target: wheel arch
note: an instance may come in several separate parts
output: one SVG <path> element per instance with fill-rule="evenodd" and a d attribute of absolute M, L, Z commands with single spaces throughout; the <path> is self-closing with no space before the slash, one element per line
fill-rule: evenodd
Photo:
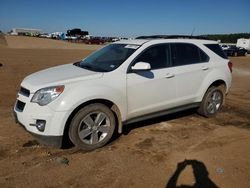
<path fill-rule="evenodd" d="M 209 89 L 212 85 L 213 86 L 217 87 L 223 85 L 225 88 L 225 92 L 227 89 L 227 85 L 225 81 L 221 79 L 219 79 L 211 83 L 209 87 L 208 87 Z"/>
<path fill-rule="evenodd" d="M 121 113 L 117 105 L 113 102 L 109 100 L 105 99 L 94 99 L 84 102 L 78 106 L 71 112 L 66 121 L 63 132 L 63 145 L 64 143 L 64 142 L 68 142 L 69 140 L 68 134 L 70 123 L 77 112 L 84 107 L 91 104 L 98 103 L 103 104 L 110 108 L 113 113 L 114 113 L 117 125 L 116 127 L 116 131 L 118 131 L 118 133 L 122 133 L 122 124 Z"/>
<path fill-rule="evenodd" d="M 228 87 L 226 83 L 223 79 L 218 79 L 214 81 L 207 85 L 209 86 L 204 90 L 203 91 L 202 98 L 201 99 L 202 101 L 205 95 L 209 89 L 210 88 L 213 86 L 218 87 L 219 86 L 223 86 L 223 89 L 225 93 L 227 91 L 227 87 Z"/>

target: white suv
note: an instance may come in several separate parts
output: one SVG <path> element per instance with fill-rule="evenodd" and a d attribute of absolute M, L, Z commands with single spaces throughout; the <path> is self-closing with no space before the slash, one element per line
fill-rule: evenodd
<path fill-rule="evenodd" d="M 69 137 L 74 145 L 85 150 L 91 150 L 105 145 L 110 139 L 116 129 L 120 134 L 124 124 L 147 119 L 191 108 L 198 108 L 198 113 L 206 117 L 211 117 L 221 108 L 225 96 L 231 85 L 232 64 L 227 58 L 219 45 L 214 41 L 189 38 L 175 38 L 158 36 L 148 38 L 120 41 L 108 45 L 79 62 L 72 64 L 63 65 L 47 69 L 30 75 L 23 80 L 14 109 L 14 113 L 17 122 L 24 126 L 26 130 L 33 134 L 41 143 L 57 146 L 61 146 L 63 138 Z"/>

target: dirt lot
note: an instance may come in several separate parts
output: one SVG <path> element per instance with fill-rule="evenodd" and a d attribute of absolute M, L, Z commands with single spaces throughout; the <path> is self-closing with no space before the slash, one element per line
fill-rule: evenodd
<path fill-rule="evenodd" d="M 250 57 L 239 57 L 231 59 L 234 64 L 233 85 L 229 94 L 226 99 L 226 104 L 220 113 L 215 118 L 207 119 L 198 115 L 192 110 L 155 119 L 130 125 L 125 128 L 125 132 L 108 145 L 103 148 L 90 152 L 84 152 L 78 151 L 73 148 L 64 150 L 45 147 L 37 144 L 32 137 L 19 126 L 15 124 L 11 114 L 16 95 L 21 81 L 27 75 L 35 71 L 56 65 L 72 62 L 81 59 L 100 46 L 95 46 L 68 44 L 58 41 L 49 41 L 45 39 L 34 39 L 23 37 L 11 37 L 6 39 L 10 46 L 0 45 L 0 61 L 3 65 L 0 70 L 0 187 L 169 187 L 184 185 L 191 187 L 195 184 L 203 184 L 199 187 L 208 187 L 245 188 L 250 187 L 250 76 Z"/>

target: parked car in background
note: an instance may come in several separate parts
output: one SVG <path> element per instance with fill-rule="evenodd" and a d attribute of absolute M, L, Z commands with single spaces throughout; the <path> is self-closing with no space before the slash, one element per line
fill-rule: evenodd
<path fill-rule="evenodd" d="M 94 38 L 92 38 L 85 40 L 86 45 L 87 44 L 104 44 L 106 41 L 100 38 L 96 37 Z"/>
<path fill-rule="evenodd" d="M 47 33 L 42 33 L 44 34 L 40 34 L 39 37 L 42 38 L 50 38 L 51 36 Z"/>
<path fill-rule="evenodd" d="M 224 51 L 227 55 L 228 56 L 236 56 L 234 57 L 239 56 L 243 56 L 247 55 L 247 51 L 246 49 L 237 47 L 233 45 L 230 45 L 229 48 L 225 49 Z"/>
<path fill-rule="evenodd" d="M 230 45 L 224 44 L 220 44 L 221 48 L 224 50 L 226 50 L 230 48 Z"/>

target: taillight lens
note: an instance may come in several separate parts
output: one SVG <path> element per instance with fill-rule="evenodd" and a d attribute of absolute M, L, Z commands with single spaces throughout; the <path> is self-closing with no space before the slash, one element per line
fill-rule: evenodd
<path fill-rule="evenodd" d="M 228 63 L 228 67 L 231 73 L 232 73 L 233 63 L 229 61 Z"/>

